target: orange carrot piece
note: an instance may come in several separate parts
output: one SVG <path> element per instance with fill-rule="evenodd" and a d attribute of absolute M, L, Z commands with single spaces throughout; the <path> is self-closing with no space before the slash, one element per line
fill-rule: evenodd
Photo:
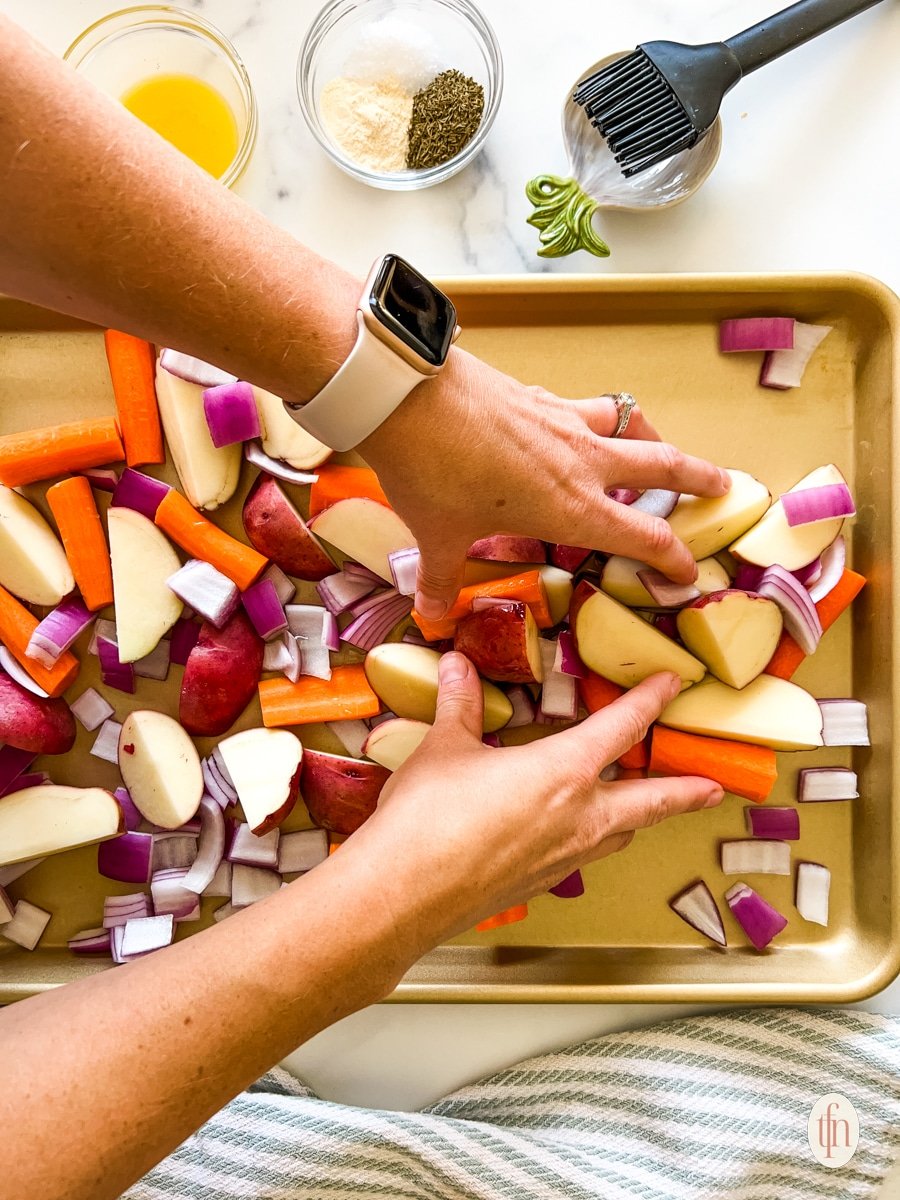
<path fill-rule="evenodd" d="M 595 713 L 608 706 L 625 694 L 626 690 L 592 671 L 583 679 L 579 679 L 578 686 L 582 703 L 589 713 Z M 617 760 L 620 767 L 629 770 L 644 770 L 649 764 L 649 749 L 646 738 L 628 750 Z"/>
<path fill-rule="evenodd" d="M 153 347 L 144 340 L 122 332 L 110 329 L 104 335 L 106 353 L 128 465 L 133 467 L 145 464 L 158 464 L 166 461 L 154 382 L 155 362 Z"/>
<path fill-rule="evenodd" d="M 32 634 L 39 623 L 38 619 L 4 589 L 0 586 L 0 639 L 35 682 L 53 697 L 58 696 L 74 681 L 80 669 L 80 662 L 68 651 L 63 653 L 52 670 L 46 669 L 25 653 Z"/>
<path fill-rule="evenodd" d="M 528 915 L 528 903 L 514 906 L 492 916 L 478 923 L 474 928 L 479 932 L 485 932 L 524 920 Z"/>
<path fill-rule="evenodd" d="M 391 507 L 374 471 L 368 468 L 329 464 L 315 468 L 319 480 L 311 485 L 309 503 L 309 517 L 311 518 L 340 500 L 348 498 L 365 498 L 373 500 L 387 507 Z"/>
<path fill-rule="evenodd" d="M 621 768 L 618 775 L 618 780 L 624 781 L 626 780 L 645 779 L 649 776 L 647 768 Z"/>
<path fill-rule="evenodd" d="M 232 537 L 199 513 L 182 494 L 173 488 L 164 497 L 157 510 L 155 522 L 172 540 L 193 557 L 207 562 L 227 576 L 243 591 L 253 584 L 267 567 L 269 560 L 255 550 Z"/>
<path fill-rule="evenodd" d="M 73 476 L 48 488 L 46 497 L 60 533 L 68 560 L 87 609 L 95 611 L 113 603 L 113 592 L 110 557 L 99 514 L 88 479 L 82 476 Z"/>
<path fill-rule="evenodd" d="M 266 727 L 274 727 L 317 723 L 348 719 L 361 719 L 377 715 L 381 709 L 380 700 L 369 685 L 363 665 L 336 667 L 329 681 L 303 676 L 296 684 L 284 679 L 270 679 L 259 682 L 259 693 L 263 722 Z"/>
<path fill-rule="evenodd" d="M 776 753 L 765 747 L 681 732 L 657 725 L 653 731 L 649 769 L 657 774 L 678 776 L 695 775 L 711 779 L 718 783 L 727 791 L 757 803 L 763 803 L 771 793 L 777 779 Z"/>
<path fill-rule="evenodd" d="M 539 572 L 535 570 L 495 580 L 489 580 L 463 588 L 455 602 L 444 617 L 436 621 L 430 621 L 413 610 L 412 616 L 427 640 L 434 641 L 452 637 L 459 622 L 473 611 L 473 603 L 476 598 L 487 597 L 522 601 L 528 605 L 539 628 L 550 628 L 554 623 L 550 614 L 546 588 Z"/>
<path fill-rule="evenodd" d="M 67 473 L 120 461 L 124 458 L 124 449 L 113 417 L 82 420 L 0 436 L 0 482 L 11 488 Z"/>
<path fill-rule="evenodd" d="M 815 605 L 824 631 L 828 630 L 838 618 L 850 605 L 866 584 L 866 578 L 851 570 L 845 569 L 841 578 L 832 590 Z M 806 656 L 792 637 L 787 632 L 783 633 L 773 656 L 764 673 L 787 680 L 790 680 Z"/>
<path fill-rule="evenodd" d="M 625 769 L 636 769 L 641 770 L 649 767 L 650 757 L 649 736 L 637 743 L 617 759 L 619 766 Z"/>

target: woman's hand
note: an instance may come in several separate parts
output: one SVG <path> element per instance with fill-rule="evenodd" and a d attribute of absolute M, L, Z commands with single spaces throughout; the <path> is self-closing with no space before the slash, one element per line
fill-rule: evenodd
<path fill-rule="evenodd" d="M 373 892 L 395 908 L 397 930 L 412 938 L 411 957 L 417 957 L 444 939 L 472 927 L 478 920 L 547 890 L 579 866 L 625 848 L 638 830 L 676 815 L 718 805 L 724 796 L 720 785 L 699 777 L 662 778 L 603 783 L 599 773 L 645 735 L 650 725 L 679 690 L 680 680 L 670 673 L 653 676 L 577 726 L 522 747 L 498 749 L 482 745 L 482 694 L 477 672 L 464 656 L 453 652 L 441 658 L 439 699 L 435 725 L 420 747 L 384 788 L 377 813 L 343 846 L 336 859 L 355 853 L 375 869 L 380 882 Z"/>
<path fill-rule="evenodd" d="M 377 472 L 391 501 L 415 534 L 422 556 L 415 608 L 428 619 L 438 619 L 455 597 L 461 583 L 467 549 L 476 539 L 498 532 L 515 533 L 608 551 L 647 562 L 678 582 L 691 582 L 697 576 L 694 560 L 667 523 L 609 499 L 605 490 L 616 487 L 662 488 L 715 498 L 729 490 L 729 476 L 709 462 L 683 454 L 661 440 L 638 408 L 634 409 L 625 438 L 611 439 L 618 415 L 611 396 L 578 402 L 561 399 L 540 388 L 526 387 L 461 351 L 454 351 L 441 377 L 420 386 L 360 448 Z"/>

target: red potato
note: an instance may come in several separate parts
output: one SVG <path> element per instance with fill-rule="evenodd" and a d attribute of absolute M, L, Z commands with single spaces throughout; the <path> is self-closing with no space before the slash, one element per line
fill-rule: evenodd
<path fill-rule="evenodd" d="M 687 649 L 703 662 L 712 674 L 732 688 L 742 689 L 765 670 L 778 644 L 783 624 L 781 610 L 771 600 L 739 590 L 728 589 L 714 592 L 698 599 L 678 613 L 676 620 L 678 632 Z"/>
<path fill-rule="evenodd" d="M 201 765 L 197 750 L 187 733 L 172 717 L 154 710 L 135 710 L 126 717 L 120 731 L 118 744 L 119 766 L 123 781 L 134 804 L 147 821 L 167 829 L 176 829 L 194 816 L 200 803 L 204 786 Z"/>
<path fill-rule="evenodd" d="M 303 749 L 299 740 L 291 731 L 263 728 L 254 728 L 231 736 L 219 743 L 218 749 L 223 759 L 252 833 L 261 837 L 281 824 L 293 809 L 297 799 Z"/>
<path fill-rule="evenodd" d="M 369 758 L 392 771 L 397 770 L 418 748 L 432 727 L 429 723 L 403 718 L 395 718 L 380 723 L 369 734 L 363 746 L 363 753 Z"/>
<path fill-rule="evenodd" d="M 467 617 L 458 624 L 454 641 L 454 648 L 467 656 L 483 676 L 500 682 L 527 683 L 540 682 L 543 678 L 539 631 L 527 604 L 513 601 L 488 607 Z"/>
<path fill-rule="evenodd" d="M 593 552 L 591 549 L 563 544 L 553 544 L 550 548 L 549 561 L 555 566 L 572 573 L 578 570 L 587 560 Z"/>
<path fill-rule="evenodd" d="M 262 473 L 249 491 L 243 507 L 242 518 L 245 531 L 252 546 L 275 563 L 287 574 L 307 581 L 318 581 L 336 570 L 335 564 L 310 530 L 292 502 L 274 478 Z"/>
<path fill-rule="evenodd" d="M 115 837 L 125 831 L 122 811 L 112 794 L 99 788 L 81 788 L 50 784 L 43 784 L 12 793 L 0 799 L 0 867 L 24 862 Z"/>
<path fill-rule="evenodd" d="M 471 559 L 513 563 L 542 564 L 546 562 L 546 550 L 543 542 L 534 538 L 516 535 L 495 534 L 489 537 L 480 539 L 469 547 L 467 555 Z"/>
<path fill-rule="evenodd" d="M 313 750 L 305 749 L 302 758 L 300 784 L 302 797 L 314 823 L 333 832 L 347 835 L 356 831 L 375 811 L 381 790 L 390 778 L 391 772 L 381 765 Z"/>
<path fill-rule="evenodd" d="M 243 612 L 238 610 L 220 631 L 207 622 L 202 626 L 198 641 L 189 655 L 182 682 L 179 713 L 181 723 L 186 731 L 194 736 L 217 736 L 227 731 L 244 710 L 255 694 L 262 669 L 264 644 Z"/>
<path fill-rule="evenodd" d="M 15 748 L 39 754 L 64 754 L 72 748 L 76 735 L 75 721 L 64 699 L 39 697 L 22 687 L 5 673 L 0 673 L 0 742 Z"/>

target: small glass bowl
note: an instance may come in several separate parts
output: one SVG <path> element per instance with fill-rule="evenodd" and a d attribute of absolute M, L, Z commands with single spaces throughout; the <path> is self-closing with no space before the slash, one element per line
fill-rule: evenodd
<path fill-rule="evenodd" d="M 503 67 L 499 46 L 493 29 L 471 0 L 330 0 L 315 18 L 304 39 L 297 63 L 297 84 L 300 107 L 313 135 L 334 163 L 352 177 L 371 186 L 391 190 L 418 190 L 445 181 L 468 165 L 482 149 L 498 111 L 503 88 Z M 420 30 L 440 47 L 441 69 L 457 69 L 483 86 L 485 103 L 481 122 L 475 134 L 457 155 L 437 166 L 381 173 L 353 160 L 331 137 L 321 116 L 319 103 L 323 85 L 344 73 L 346 63 L 360 42 L 361 36 L 386 16 Z"/>
<path fill-rule="evenodd" d="M 120 10 L 98 20 L 82 32 L 67 49 L 63 58 L 104 91 L 119 100 L 131 87 L 143 80 L 159 74 L 185 74 L 205 82 L 219 92 L 231 110 L 238 128 L 238 150 L 219 182 L 231 187 L 245 170 L 256 142 L 258 123 L 257 105 L 246 67 L 234 47 L 216 27 L 197 15 L 166 5 L 146 5 Z"/>

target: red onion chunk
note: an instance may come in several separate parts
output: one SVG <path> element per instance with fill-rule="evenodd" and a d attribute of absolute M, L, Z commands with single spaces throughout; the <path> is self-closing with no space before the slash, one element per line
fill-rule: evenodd
<path fill-rule="evenodd" d="M 676 914 L 692 928 L 718 945 L 723 947 L 728 944 L 720 912 L 714 898 L 707 885 L 702 880 L 694 883 L 669 901 L 669 905 Z"/>
<path fill-rule="evenodd" d="M 808 583 L 810 599 L 816 604 L 833 590 L 842 577 L 846 566 L 846 544 L 843 537 L 839 535 L 837 539 L 821 554 L 821 573 L 817 579 Z"/>
<path fill-rule="evenodd" d="M 37 947 L 51 918 L 51 914 L 25 900 L 19 900 L 15 906 L 13 918 L 0 926 L 0 936 L 31 952 Z"/>
<path fill-rule="evenodd" d="M 749 564 L 741 564 L 731 586 L 737 590 L 755 593 L 765 573 L 764 568 Z"/>
<path fill-rule="evenodd" d="M 43 858 L 39 858 L 18 863 L 0 867 L 0 887 L 5 887 L 24 875 L 44 861 Z"/>
<path fill-rule="evenodd" d="M 130 468 L 125 468 L 113 495 L 111 506 L 128 508 L 138 512 L 150 520 L 154 520 L 160 504 L 171 489 L 168 484 Z"/>
<path fill-rule="evenodd" d="M 118 472 L 112 468 L 90 468 L 76 473 L 87 478 L 92 488 L 96 490 L 111 493 L 115 491 L 119 478 Z"/>
<path fill-rule="evenodd" d="M 637 576 L 655 603 L 667 608 L 677 608 L 685 606 L 701 596 L 701 591 L 693 584 L 679 584 L 670 580 L 660 572 L 650 568 L 646 568 L 637 572 Z"/>
<path fill-rule="evenodd" d="M 93 688 L 87 688 L 75 701 L 70 704 L 70 710 L 86 731 L 91 732 L 98 728 L 110 717 L 114 715 L 114 708 Z"/>
<path fill-rule="evenodd" d="M 574 676 L 555 671 L 553 667 L 557 656 L 557 642 L 542 638 L 539 643 L 542 660 L 544 678 L 538 708 L 537 721 L 548 720 L 570 721 L 576 719 L 578 707 L 577 684 Z"/>
<path fill-rule="evenodd" d="M 190 383 L 206 388 L 211 388 L 238 381 L 237 377 L 214 366 L 198 358 L 167 348 L 160 351 L 159 366 L 169 373 Z"/>
<path fill-rule="evenodd" d="M 200 635 L 200 626 L 190 618 L 182 617 L 176 622 L 171 631 L 169 643 L 169 651 L 170 663 L 184 666 Z"/>
<path fill-rule="evenodd" d="M 42 786 L 51 782 L 50 776 L 45 772 L 34 772 L 32 773 L 24 773 L 17 777 L 15 781 L 0 792 L 0 798 L 17 791 L 26 790 L 32 787 Z"/>
<path fill-rule="evenodd" d="M 233 798 L 222 788 L 212 769 L 209 759 L 202 759 L 201 768 L 206 794 L 215 801 L 222 811 L 233 802 Z"/>
<path fill-rule="evenodd" d="M 749 317 L 722 320 L 719 327 L 719 350 L 724 353 L 792 350 L 795 344 L 795 327 L 798 323 L 792 317 Z"/>
<path fill-rule="evenodd" d="M 120 959 L 124 962 L 155 951 L 171 944 L 174 936 L 174 920 L 171 914 L 131 919 L 124 925 L 119 948 Z"/>
<path fill-rule="evenodd" d="M 99 874 L 107 878 L 123 882 L 147 884 L 150 880 L 153 854 L 153 835 L 139 832 L 128 832 L 116 838 L 102 842 L 98 846 L 97 866 Z"/>
<path fill-rule="evenodd" d="M 81 955 L 102 954 L 108 955 L 111 950 L 111 939 L 109 930 L 101 927 L 81 931 L 68 940 L 68 949 L 73 953 Z"/>
<path fill-rule="evenodd" d="M 221 753 L 217 745 L 209 757 L 210 766 L 221 787 L 230 797 L 232 802 L 236 802 L 238 798 L 237 792 Z"/>
<path fill-rule="evenodd" d="M 560 633 L 557 640 L 557 651 L 553 666 L 554 671 L 581 679 L 588 678 L 588 671 L 579 657 L 572 632 L 568 629 L 564 629 Z"/>
<path fill-rule="evenodd" d="M 126 830 L 131 831 L 137 830 L 143 820 L 142 815 L 132 800 L 127 789 L 120 787 L 115 790 L 114 796 L 123 814 L 123 819 Z"/>
<path fill-rule="evenodd" d="M 781 610 L 785 628 L 806 655 L 814 654 L 823 633 L 821 621 L 809 592 L 792 574 L 777 564 L 767 568 L 757 589 L 757 594 L 774 602 Z"/>
<path fill-rule="evenodd" d="M 551 544 L 549 554 L 551 564 L 574 574 L 583 565 L 594 551 L 588 548 L 571 546 L 564 544 Z"/>
<path fill-rule="evenodd" d="M 290 633 L 283 633 L 281 638 L 266 643 L 264 650 L 263 665 L 263 671 L 285 671 L 291 666 L 292 658 L 290 644 L 294 639 Z"/>
<path fill-rule="evenodd" d="M 280 831 L 277 827 L 264 835 L 258 836 L 253 833 L 248 823 L 239 823 L 236 828 L 233 840 L 227 856 L 230 862 L 247 866 L 267 868 L 273 870 L 277 868 Z"/>
<path fill-rule="evenodd" d="M 288 604 L 296 594 L 296 584 L 273 562 L 261 576 L 261 580 L 270 581 L 275 588 L 279 600 L 282 605 Z"/>
<path fill-rule="evenodd" d="M 800 386 L 804 374 L 809 361 L 821 342 L 831 331 L 833 327 L 794 322 L 794 349 L 774 350 L 765 354 L 759 380 L 761 386 L 781 390 Z"/>
<path fill-rule="evenodd" d="M 266 641 L 273 639 L 288 629 L 288 621 L 273 582 L 269 580 L 260 580 L 245 591 L 242 596 L 244 608 L 258 634 Z"/>
<path fill-rule="evenodd" d="M 513 686 L 506 692 L 513 709 L 513 713 L 505 728 L 507 729 L 527 726 L 534 722 L 536 714 L 536 707 L 531 693 L 525 688 L 521 686 Z"/>
<path fill-rule="evenodd" d="M 791 572 L 800 584 L 808 588 L 820 577 L 822 570 L 822 566 L 821 559 L 817 558 L 802 568 Z"/>
<path fill-rule="evenodd" d="M 405 643 L 428 648 L 431 644 L 415 626 L 412 626 L 405 630 L 402 636 L 401 641 Z"/>
<path fill-rule="evenodd" d="M 90 751 L 91 755 L 118 766 L 118 739 L 123 725 L 109 718 L 102 725 Z"/>
<path fill-rule="evenodd" d="M 97 637 L 97 649 L 100 663 L 101 679 L 105 685 L 129 694 L 133 694 L 135 689 L 135 677 L 133 663 L 123 664 L 119 658 L 117 644 L 103 637 Z"/>
<path fill-rule="evenodd" d="M 795 527 L 855 515 L 856 508 L 847 483 L 825 485 L 785 492 L 781 500 L 788 526 Z"/>
<path fill-rule="evenodd" d="M 177 922 L 197 919 L 199 915 L 199 899 L 197 894 L 185 888 L 183 882 L 188 872 L 185 868 L 154 871 L 151 882 L 151 890 L 154 912 L 158 915 L 171 914 Z"/>
<path fill-rule="evenodd" d="M 213 444 L 217 449 L 258 438 L 261 432 L 259 416 L 251 384 L 241 381 L 217 385 L 203 391 L 204 416 Z"/>
<path fill-rule="evenodd" d="M 342 640 L 362 650 L 367 651 L 382 643 L 399 622 L 409 615 L 412 605 L 409 597 L 399 595 L 392 589 L 388 589 L 379 599 L 377 603 L 369 606 L 366 610 L 355 616 L 353 621 L 343 631 L 341 635 Z"/>
<path fill-rule="evenodd" d="M 640 511 L 654 517 L 667 518 L 673 511 L 680 498 L 680 493 L 675 491 L 660 489 L 649 489 L 641 494 L 631 506 L 635 511 Z"/>
<path fill-rule="evenodd" d="M 326 637 L 326 622 L 328 617 L 332 616 L 327 609 L 320 606 L 308 604 L 287 605 L 285 611 L 290 632 L 294 636 L 319 645 L 325 645 Z"/>
<path fill-rule="evenodd" d="M 195 861 L 198 849 L 198 835 L 191 832 L 165 830 L 153 832 L 152 875 L 162 871 L 189 869 Z"/>
<path fill-rule="evenodd" d="M 0 645 L 0 667 L 18 684 L 33 694 L 43 698 L 48 698 L 48 693 L 38 685 L 12 655 L 5 645 Z"/>
<path fill-rule="evenodd" d="M 343 570 L 345 573 L 356 578 L 365 579 L 377 586 L 383 586 L 387 581 L 383 579 L 376 573 L 369 568 L 351 560 L 344 562 Z"/>
<path fill-rule="evenodd" d="M 237 909 L 257 902 L 278 891 L 282 882 L 279 874 L 272 870 L 239 864 L 234 864 L 232 870 L 232 903 Z"/>
<path fill-rule="evenodd" d="M 855 799 L 859 797 L 857 773 L 848 768 L 806 768 L 800 770 L 798 784 L 798 801 L 806 803 L 813 802 L 831 802 Z"/>
<path fill-rule="evenodd" d="M 672 640 L 678 642 L 682 641 L 678 632 L 677 619 L 674 613 L 654 613 L 652 622 L 655 628 Z"/>
<path fill-rule="evenodd" d="M 785 917 L 770 905 L 757 893 L 745 883 L 738 882 L 726 892 L 725 898 L 735 918 L 752 944 L 758 950 L 764 950 L 778 934 L 782 932 L 788 923 Z"/>
<path fill-rule="evenodd" d="M 368 596 L 374 591 L 377 585 L 370 580 L 350 575 L 345 570 L 326 577 L 316 584 L 316 589 L 326 608 L 335 615 L 345 612 L 355 603 Z"/>
<path fill-rule="evenodd" d="M 70 596 L 65 599 L 36 626 L 26 651 L 27 656 L 32 657 L 32 641 L 57 659 L 74 644 L 83 631 L 91 625 L 95 618 L 95 614 L 89 611 L 78 597 Z"/>
<path fill-rule="evenodd" d="M 225 843 L 225 825 L 222 809 L 216 801 L 208 796 L 202 796 L 199 810 L 201 826 L 196 855 L 187 874 L 182 881 L 182 885 L 186 890 L 201 894 L 211 884 L 223 859 Z"/>
<path fill-rule="evenodd" d="M 122 896 L 107 896 L 104 901 L 103 916 L 103 927 L 109 929 L 123 925 L 129 918 L 153 915 L 150 897 L 144 893 L 135 893 Z"/>
<path fill-rule="evenodd" d="M 94 625 L 88 648 L 88 653 L 92 655 L 98 655 L 97 640 L 102 637 L 117 646 L 117 634 L 115 622 L 102 618 L 98 618 Z"/>
<path fill-rule="evenodd" d="M 411 597 L 415 596 L 418 566 L 420 559 L 420 551 L 416 548 L 407 548 L 389 553 L 388 560 L 395 589 L 401 595 Z"/>
<path fill-rule="evenodd" d="M 309 829 L 282 834 L 279 842 L 277 868 L 282 875 L 308 871 L 329 857 L 328 833 L 322 829 Z"/>
<path fill-rule="evenodd" d="M 167 678 L 169 669 L 171 648 L 170 643 L 167 639 L 162 639 L 153 650 L 147 655 L 133 663 L 134 672 L 137 677 L 163 681 Z"/>
<path fill-rule="evenodd" d="M 232 865 L 224 858 L 220 863 L 210 882 L 204 889 L 202 894 L 205 896 L 230 898 L 232 883 Z"/>
<path fill-rule="evenodd" d="M 797 871 L 795 904 L 798 911 L 804 920 L 827 927 L 829 922 L 829 898 L 831 878 L 831 871 L 821 864 L 809 862 L 800 862 Z"/>
<path fill-rule="evenodd" d="M 327 681 L 331 679 L 332 671 L 329 651 L 324 645 L 306 642 L 299 638 L 294 640 L 300 655 L 300 674 L 309 676 Z"/>
<path fill-rule="evenodd" d="M 364 721 L 360 720 L 349 719 L 340 721 L 328 722 L 327 727 L 341 743 L 347 755 L 354 758 L 363 758 L 363 745 L 367 739 L 369 730 Z"/>
<path fill-rule="evenodd" d="M 796 809 L 788 807 L 771 807 L 749 806 L 744 809 L 748 834 L 755 838 L 788 841 L 798 840 L 800 835 L 799 813 Z"/>
<path fill-rule="evenodd" d="M 266 454 L 258 441 L 253 440 L 245 442 L 244 455 L 246 460 L 272 476 L 282 481 L 299 486 L 307 485 L 317 482 L 318 474 L 298 470 L 282 460 L 273 458 Z"/>
<path fill-rule="evenodd" d="M 823 719 L 823 727 L 822 736 L 824 745 L 831 747 L 866 747 L 870 745 L 867 717 L 867 709 L 864 703 L 851 699 L 826 699 L 818 701 Z"/>
<path fill-rule="evenodd" d="M 217 629 L 221 629 L 235 613 L 241 601 L 240 592 L 232 580 L 207 562 L 195 559 L 187 562 L 166 581 L 168 586 L 182 601 L 190 606 Z"/>
<path fill-rule="evenodd" d="M 8 745 L 2 745 L 0 749 L 0 791 L 5 792 L 28 768 L 36 758 L 36 754 L 32 751 L 17 749 Z"/>
<path fill-rule="evenodd" d="M 744 874 L 766 874 L 789 875 L 791 871 L 791 849 L 786 841 L 760 839 L 724 841 L 720 844 L 721 870 L 725 875 Z"/>
<path fill-rule="evenodd" d="M 575 870 L 558 883 L 549 889 L 550 894 L 563 899 L 572 899 L 577 898 L 584 894 L 585 888 L 582 875 L 580 870 Z"/>

